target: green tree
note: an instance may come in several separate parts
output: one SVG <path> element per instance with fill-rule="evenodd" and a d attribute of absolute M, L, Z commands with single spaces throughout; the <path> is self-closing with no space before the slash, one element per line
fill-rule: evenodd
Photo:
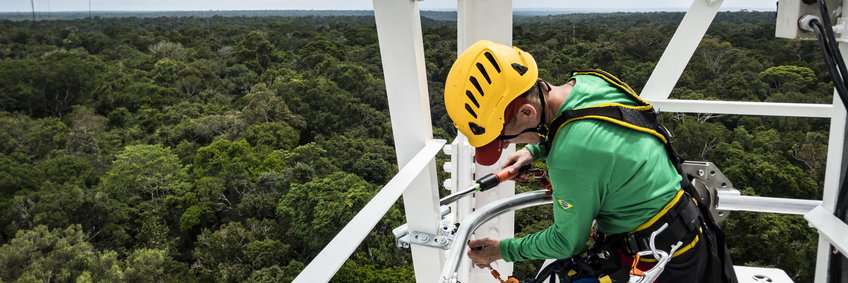
<path fill-rule="evenodd" d="M 396 173 L 396 162 L 395 151 L 392 147 L 388 146 L 381 140 L 376 139 L 360 138 L 340 135 L 333 138 L 322 141 L 321 146 L 329 152 L 326 156 L 331 159 L 334 164 L 348 172 L 355 174 L 374 184 L 383 185 Z"/>
<path fill-rule="evenodd" d="M 727 141 L 731 136 L 731 132 L 725 128 L 722 124 L 707 122 L 715 117 L 710 114 L 699 114 L 695 116 L 683 114 L 679 114 L 674 117 L 680 121 L 670 128 L 673 134 L 673 142 L 680 155 L 685 159 L 698 160 L 706 160 L 715 147 L 722 143 Z M 708 136 L 702 133 L 710 133 Z"/>
<path fill-rule="evenodd" d="M 34 164 L 33 173 L 38 176 L 35 180 L 57 184 L 68 183 L 90 188 L 95 186 L 99 180 L 100 172 L 95 168 L 93 163 L 89 160 L 77 155 L 61 155 L 38 162 Z"/>
<path fill-rule="evenodd" d="M 168 58 L 164 58 L 156 62 L 152 71 L 151 72 L 153 80 L 160 84 L 160 85 L 170 87 L 174 86 L 174 82 L 178 79 L 179 72 L 183 67 L 181 64 L 175 61 Z"/>
<path fill-rule="evenodd" d="M 268 122 L 249 126 L 242 136 L 244 138 L 260 152 L 266 152 L 279 149 L 288 150 L 297 146 L 300 138 L 298 131 L 284 122 Z"/>
<path fill-rule="evenodd" d="M 125 44 L 119 44 L 117 45 L 106 48 L 103 53 L 106 57 L 107 61 L 115 62 L 131 68 L 138 68 L 143 66 L 146 62 L 151 61 L 153 57 L 140 51 L 131 45 Z"/>
<path fill-rule="evenodd" d="M 155 145 L 135 145 L 126 147 L 122 153 L 118 154 L 109 171 L 107 171 L 102 181 L 102 188 L 111 195 L 130 204 L 136 204 L 142 201 L 160 199 L 181 194 L 186 188 L 187 171 L 180 163 L 176 155 L 172 153 L 170 149 Z"/>
<path fill-rule="evenodd" d="M 272 230 L 270 221 L 248 221 L 247 223 L 233 222 L 223 225 L 216 231 L 204 230 L 198 238 L 195 245 L 194 256 L 196 260 L 192 266 L 200 275 L 202 279 L 220 282 L 242 282 L 256 270 L 271 266 L 288 257 L 288 245 L 284 244 L 277 240 L 270 239 Z"/>
<path fill-rule="evenodd" d="M 98 94 L 96 87 L 102 82 L 98 77 L 103 69 L 102 62 L 89 56 L 73 52 L 66 52 L 58 51 L 46 55 L 40 65 L 39 72 L 41 76 L 38 85 L 40 96 L 39 100 L 45 104 L 44 113 L 52 116 L 61 117 L 73 105 L 80 99 L 96 99 Z"/>
<path fill-rule="evenodd" d="M 161 41 L 157 43 L 149 46 L 148 45 L 148 49 L 153 56 L 155 58 L 161 62 L 162 59 L 167 59 L 175 61 L 182 61 L 186 59 L 189 55 L 188 49 L 184 48 L 182 44 L 166 41 Z"/>
<path fill-rule="evenodd" d="M 290 184 L 290 180 L 285 174 L 270 170 L 258 177 L 256 182 L 256 186 L 250 187 L 244 194 L 241 201 L 237 206 L 239 215 L 243 218 L 268 219 L 274 219 L 276 215 L 275 211 L 281 197 L 288 192 Z"/>
<path fill-rule="evenodd" d="M 244 139 L 235 142 L 228 140 L 218 140 L 207 146 L 199 148 L 194 157 L 192 168 L 192 175 L 195 179 L 200 205 L 211 205 L 220 216 L 225 219 L 233 219 L 230 217 L 238 217 L 236 208 L 247 193 L 253 190 L 255 186 L 254 181 L 262 172 L 261 165 L 255 154 L 253 147 Z"/>
<path fill-rule="evenodd" d="M 248 92 L 254 84 L 258 82 L 258 74 L 243 64 L 235 64 L 224 69 L 223 74 L 223 83 L 228 93 L 237 94 L 243 94 Z"/>
<path fill-rule="evenodd" d="M 375 188 L 356 175 L 342 172 L 336 172 L 324 178 L 313 180 L 304 184 L 293 184 L 289 192 L 281 199 L 277 209 L 278 214 L 281 219 L 286 219 L 288 226 L 287 236 L 295 246 L 302 250 L 302 256 L 317 254 L 338 232 L 340 228 L 340 223 L 347 223 L 355 214 L 371 197 L 376 192 Z"/>
<path fill-rule="evenodd" d="M 25 282 L 37 281 L 46 282 L 71 282 L 81 278 L 87 278 L 94 281 L 120 281 L 122 277 L 116 254 L 113 252 L 99 253 L 85 240 L 87 237 L 78 224 L 66 228 L 49 230 L 46 226 L 38 226 L 31 230 L 20 230 L 11 242 L 0 247 L 0 278 L 5 281 L 15 281 L 19 280 Z"/>
<path fill-rule="evenodd" d="M 276 265 L 257 270 L 253 272 L 246 282 L 256 283 L 269 282 L 290 282 L 294 280 L 295 276 L 301 272 L 306 266 L 302 263 L 295 260 L 291 260 L 288 265 L 281 267 Z"/>
<path fill-rule="evenodd" d="M 208 176 L 220 178 L 224 180 L 227 186 L 240 186 L 256 177 L 259 174 L 253 170 L 257 164 L 257 160 L 252 146 L 245 140 L 234 141 L 226 140 L 218 140 L 207 146 L 199 149 L 194 157 L 193 174 L 198 177 Z"/>
<path fill-rule="evenodd" d="M 217 140 L 228 139 L 235 139 L 240 136 L 246 127 L 245 123 L 237 113 L 229 112 L 228 113 L 209 115 L 198 118 L 196 121 L 191 121 L 187 126 L 194 126 L 194 134 L 198 139 L 199 142 L 206 143 Z"/>
<path fill-rule="evenodd" d="M 414 277 L 414 271 L 411 266 L 385 266 L 374 264 L 368 258 L 361 254 L 354 254 L 352 258 L 347 261 L 340 269 L 333 278 L 331 282 L 351 282 L 355 281 L 378 282 L 388 283 L 393 282 L 402 282 Z"/>
<path fill-rule="evenodd" d="M 799 143 L 793 144 L 791 151 L 792 156 L 803 163 L 808 168 L 810 175 L 816 180 L 824 180 L 824 173 L 827 157 L 827 136 L 821 132 L 807 132 L 803 143 Z"/>
<path fill-rule="evenodd" d="M 64 148 L 68 139 L 69 130 L 67 125 L 57 118 L 49 118 L 33 119 L 24 115 L 4 112 L 0 112 L 0 153 L 11 154 L 17 152 L 38 159 L 43 158 L 51 152 L 55 150 Z"/>
<path fill-rule="evenodd" d="M 272 164 L 278 163 L 284 165 L 284 173 L 294 182 L 299 183 L 303 183 L 316 178 L 324 177 L 334 172 L 339 171 L 338 165 L 328 158 L 328 152 L 322 147 L 316 143 L 309 143 L 298 147 L 288 151 L 276 151 L 267 157 L 266 164 L 270 167 L 277 167 Z"/>
<path fill-rule="evenodd" d="M 133 251 L 125 260 L 124 276 L 123 278 L 124 282 L 136 282 L 140 283 L 147 282 L 181 282 L 194 281 L 193 277 L 188 271 L 188 265 L 177 261 L 167 255 L 166 251 L 153 249 L 138 249 Z"/>
<path fill-rule="evenodd" d="M 103 62 L 87 54 L 75 51 L 56 51 L 44 54 L 37 59 L 15 60 L 4 59 L 0 61 L 0 74 L 2 85 L 0 89 L 0 101 L 3 105 L 0 109 L 14 111 L 24 111 L 28 114 L 38 117 L 48 116 L 61 117 L 72 105 L 84 101 L 89 102 L 97 99 L 100 93 L 96 87 L 102 83 L 101 75 L 104 68 Z"/>
<path fill-rule="evenodd" d="M 326 60 L 314 68 L 333 81 L 341 88 L 349 92 L 355 96 L 361 101 L 377 109 L 383 110 L 387 110 L 387 100 L 383 81 L 374 77 L 366 68 L 358 65 L 346 62 L 339 62 L 336 60 Z"/>
<path fill-rule="evenodd" d="M 155 145 L 136 145 L 128 146 L 117 156 L 110 169 L 103 178 L 100 187 L 102 191 L 125 206 L 131 218 L 130 223 L 124 223 L 130 232 L 135 235 L 138 245 L 146 247 L 169 250 L 175 248 L 176 240 L 169 236 L 175 233 L 179 226 L 178 222 L 184 211 L 180 209 L 190 184 L 186 182 L 188 175 L 187 171 L 180 163 L 176 155 L 172 153 L 170 149 Z"/>
<path fill-rule="evenodd" d="M 724 64 L 736 50 L 733 47 L 729 42 L 723 42 L 714 38 L 705 38 L 700 42 L 698 49 L 698 54 L 703 63 L 704 66 L 713 77 L 719 77 L 723 70 Z"/>
<path fill-rule="evenodd" d="M 35 186 L 34 178 L 32 178 L 32 165 L 27 162 L 22 162 L 19 160 L 22 156 L 18 154 L 11 156 L 0 153 L 0 194 L 6 197 L 6 198 L 13 195 L 20 190 L 31 189 Z"/>
<path fill-rule="evenodd" d="M 245 63 L 253 70 L 258 73 L 260 73 L 270 66 L 272 62 L 277 60 L 276 49 L 272 43 L 268 39 L 266 33 L 259 31 L 252 31 L 247 34 L 235 48 L 234 53 L 235 57 L 241 62 Z"/>
<path fill-rule="evenodd" d="M 727 242 L 734 264 L 746 266 L 773 266 L 781 269 L 800 282 L 809 282 L 813 280 L 813 274 L 808 271 L 815 270 L 815 261 L 810 260 L 815 254 L 817 246 L 817 233 L 809 228 L 806 222 L 801 216 L 743 212 L 734 212 L 721 224 L 728 233 Z M 769 243 L 767 246 L 762 243 Z M 791 250 L 795 252 L 785 252 Z"/>
<path fill-rule="evenodd" d="M 263 84 L 255 84 L 250 93 L 246 95 L 243 99 L 246 105 L 241 109 L 241 118 L 248 124 L 255 124 L 267 122 L 275 122 L 279 121 L 287 123 L 298 128 L 303 128 L 306 124 L 299 115 L 293 114 L 284 101 L 276 95 L 276 91 L 267 87 Z"/>
<path fill-rule="evenodd" d="M 774 93 L 797 91 L 802 91 L 812 87 L 817 79 L 815 73 L 810 68 L 787 65 L 781 66 L 771 67 L 760 73 L 760 75 L 764 82 L 768 83 Z"/>

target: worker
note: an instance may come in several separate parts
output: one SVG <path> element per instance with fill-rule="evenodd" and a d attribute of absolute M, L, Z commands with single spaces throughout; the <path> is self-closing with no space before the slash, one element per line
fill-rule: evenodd
<path fill-rule="evenodd" d="M 600 232 L 612 239 L 608 247 L 616 255 L 610 258 L 621 266 L 630 266 L 639 250 L 647 250 L 647 237 L 665 222 L 670 226 L 657 237 L 658 248 L 668 251 L 678 241 L 683 243 L 657 282 L 733 282 L 734 278 L 722 239 L 716 242 L 714 227 L 698 208 L 692 196 L 682 190 L 681 176 L 663 144 L 669 142 L 656 131 L 650 131 L 610 118 L 599 117 L 591 112 L 566 119 L 562 116 L 578 109 L 612 105 L 621 109 L 648 110 L 651 105 L 642 100 L 625 84 L 604 71 L 574 72 L 564 85 L 554 85 L 539 79 L 537 65 L 532 55 L 518 48 L 483 40 L 466 49 L 454 63 L 446 80 L 444 96 L 446 109 L 456 128 L 466 136 L 470 145 L 476 147 L 475 160 L 482 165 L 492 165 L 499 160 L 503 149 L 510 143 L 528 144 L 504 160 L 501 167 L 514 171 L 537 160 L 545 160 L 552 186 L 554 224 L 539 232 L 520 238 L 495 239 L 487 238 L 470 241 L 467 254 L 475 265 L 482 268 L 499 259 L 511 262 L 535 259 L 563 259 L 578 255 L 585 249 L 594 221 Z M 650 257 L 636 260 L 643 270 L 651 268 L 651 261 Z"/>

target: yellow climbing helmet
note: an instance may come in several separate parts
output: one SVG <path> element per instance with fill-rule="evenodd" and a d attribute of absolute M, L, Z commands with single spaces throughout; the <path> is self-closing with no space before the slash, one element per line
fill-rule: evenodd
<path fill-rule="evenodd" d="M 470 145 L 479 149 L 488 145 L 500 148 L 500 141 L 495 139 L 501 135 L 505 122 L 512 117 L 504 117 L 507 106 L 515 99 L 535 86 L 538 78 L 538 68 L 532 55 L 516 47 L 511 47 L 486 40 L 481 40 L 472 45 L 461 54 L 453 65 L 446 80 L 444 95 L 446 109 L 456 128 L 467 137 Z M 490 144 L 494 141 L 498 142 L 496 146 Z M 495 162 L 500 154 L 499 150 Z"/>

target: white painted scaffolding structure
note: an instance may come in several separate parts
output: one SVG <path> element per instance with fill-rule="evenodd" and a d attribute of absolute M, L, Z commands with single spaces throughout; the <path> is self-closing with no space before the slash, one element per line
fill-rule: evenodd
<path fill-rule="evenodd" d="M 473 164 L 473 150 L 461 134 L 450 144 L 445 146 L 445 141 L 433 140 L 418 0 L 373 0 L 375 15 L 399 168 L 399 173 L 364 207 L 296 278 L 295 282 L 328 282 L 390 207 L 402 194 L 408 225 L 416 282 L 439 282 L 446 255 L 444 250 L 425 246 L 438 232 L 442 211 L 440 207 L 434 157 L 442 147 L 451 158 L 444 168 L 452 177 L 444 183 L 446 188 L 455 191 L 470 186 L 475 179 L 499 167 L 499 163 L 487 168 Z M 831 104 L 766 103 L 723 101 L 668 100 L 669 95 L 722 4 L 724 0 L 694 0 L 645 86 L 641 96 L 666 112 L 704 113 L 829 118 L 831 122 L 823 197 L 821 201 L 742 196 L 731 194 L 721 195 L 717 208 L 732 211 L 749 211 L 803 215 L 820 234 L 816 264 L 815 283 L 826 283 L 832 245 L 844 255 L 848 249 L 848 225 L 834 216 L 843 164 L 843 152 L 846 129 L 846 110 L 836 93 Z M 508 45 L 512 43 L 512 0 L 458 0 L 457 14 L 458 32 L 458 52 L 481 38 Z M 506 182 L 496 189 L 461 200 L 450 209 L 460 223 L 473 208 L 514 195 L 514 183 Z M 507 212 L 476 231 L 478 236 L 504 238 L 513 236 L 513 215 Z M 465 257 L 460 266 L 459 282 L 489 282 L 493 279 L 487 273 L 473 270 Z M 767 273 L 774 270 L 752 267 L 736 267 L 740 282 L 751 282 L 751 274 Z M 801 0 L 781 0 L 781 10 L 790 5 L 803 6 Z M 778 20 L 778 26 L 793 27 L 792 16 Z M 512 274 L 512 265 L 502 263 L 495 268 L 507 274 Z M 847 55 L 845 35 L 840 35 L 839 49 Z M 848 15 L 848 5 L 841 5 L 842 15 Z M 842 4 L 842 1 L 828 0 L 828 4 Z"/>

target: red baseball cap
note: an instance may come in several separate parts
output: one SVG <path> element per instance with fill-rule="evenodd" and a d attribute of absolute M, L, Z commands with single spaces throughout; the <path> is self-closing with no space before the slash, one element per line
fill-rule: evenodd
<path fill-rule="evenodd" d="M 477 147 L 475 150 L 475 160 L 478 164 L 486 166 L 492 165 L 498 161 L 504 148 L 508 145 L 508 141 L 496 139 L 491 142 L 481 147 Z M 505 119 L 504 126 L 510 123 L 515 116 L 520 105 L 523 105 L 526 101 L 526 97 L 520 96 L 510 103 L 505 110 L 504 119 Z"/>

